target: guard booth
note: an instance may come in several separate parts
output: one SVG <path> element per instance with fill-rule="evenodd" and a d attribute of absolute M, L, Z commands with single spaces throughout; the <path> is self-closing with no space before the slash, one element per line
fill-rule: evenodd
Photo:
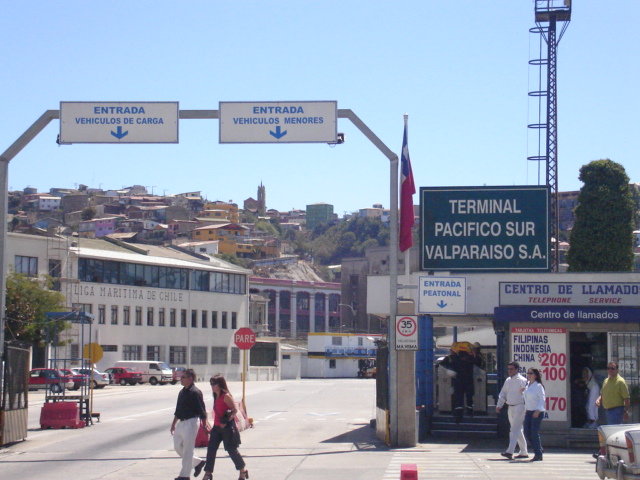
<path fill-rule="evenodd" d="M 47 366 L 52 369 L 61 370 L 68 370 L 72 368 L 88 369 L 90 372 L 94 364 L 87 358 L 71 358 L 59 355 L 59 353 L 67 350 L 61 348 L 59 336 L 63 322 L 67 322 L 76 325 L 79 343 L 82 347 L 83 355 L 91 338 L 91 329 L 94 315 L 80 311 L 71 312 L 46 312 L 47 326 L 47 334 L 46 339 L 48 354 Z M 74 418 L 77 411 L 79 421 L 85 426 L 92 425 L 94 416 L 99 419 L 99 415 L 93 414 L 93 383 L 90 375 L 86 382 L 82 382 L 77 390 L 71 390 L 65 386 L 54 383 L 47 384 L 45 392 L 45 404 L 42 409 L 41 426 L 44 418 L 56 412 L 64 410 L 72 413 L 66 414 Z M 73 418 L 69 418 L 68 426 L 75 428 L 80 426 Z"/>
<path fill-rule="evenodd" d="M 0 419 L 0 446 L 25 440 L 27 436 L 28 414 L 28 383 L 29 365 L 31 352 L 28 346 L 19 342 L 5 342 L 4 356 L 2 360 L 3 372 L 3 381 L 1 386 Z"/>

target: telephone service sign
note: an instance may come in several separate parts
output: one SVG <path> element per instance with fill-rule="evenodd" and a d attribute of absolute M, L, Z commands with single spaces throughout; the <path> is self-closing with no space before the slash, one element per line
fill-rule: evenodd
<path fill-rule="evenodd" d="M 549 232 L 549 189 L 545 186 L 507 186 L 501 187 L 424 187 L 420 189 L 421 240 L 420 249 L 421 269 L 427 271 L 548 271 L 550 267 Z"/>

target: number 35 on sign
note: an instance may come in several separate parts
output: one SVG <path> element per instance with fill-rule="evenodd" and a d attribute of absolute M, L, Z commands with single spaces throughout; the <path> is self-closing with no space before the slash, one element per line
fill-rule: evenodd
<path fill-rule="evenodd" d="M 396 318 L 396 350 L 418 350 L 418 316 L 397 315 Z"/>

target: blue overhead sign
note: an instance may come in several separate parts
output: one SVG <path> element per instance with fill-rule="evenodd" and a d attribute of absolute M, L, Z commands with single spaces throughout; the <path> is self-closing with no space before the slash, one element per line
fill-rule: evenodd
<path fill-rule="evenodd" d="M 572 307 L 556 306 L 542 306 L 538 307 L 528 306 L 510 306 L 506 307 L 494 307 L 494 318 L 497 323 L 522 322 L 530 321 L 535 322 L 548 322 L 571 323 L 581 322 L 590 323 L 638 323 L 640 319 L 640 308 L 634 307 L 598 307 L 576 306 Z"/>
<path fill-rule="evenodd" d="M 59 144 L 88 143 L 108 143 L 115 144 L 129 143 L 178 143 L 179 119 L 179 109 L 178 102 L 60 102 L 60 133 Z"/>
<path fill-rule="evenodd" d="M 219 143 L 335 143 L 337 139 L 337 101 L 293 101 L 291 102 L 220 102 L 219 107 L 220 120 L 219 125 Z"/>
<path fill-rule="evenodd" d="M 515 186 L 511 187 L 437 187 L 420 189 L 421 269 L 427 271 L 545 271 L 549 270 L 548 188 L 539 186 Z"/>

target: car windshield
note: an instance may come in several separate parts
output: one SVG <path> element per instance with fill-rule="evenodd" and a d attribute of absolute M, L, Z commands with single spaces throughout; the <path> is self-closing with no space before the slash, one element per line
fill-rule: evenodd
<path fill-rule="evenodd" d="M 167 364 L 163 362 L 159 362 L 158 365 L 161 370 L 170 370 L 170 368 Z"/>
<path fill-rule="evenodd" d="M 129 367 L 130 368 L 126 368 L 124 369 L 128 372 L 135 372 L 135 370 L 134 369 Z"/>

